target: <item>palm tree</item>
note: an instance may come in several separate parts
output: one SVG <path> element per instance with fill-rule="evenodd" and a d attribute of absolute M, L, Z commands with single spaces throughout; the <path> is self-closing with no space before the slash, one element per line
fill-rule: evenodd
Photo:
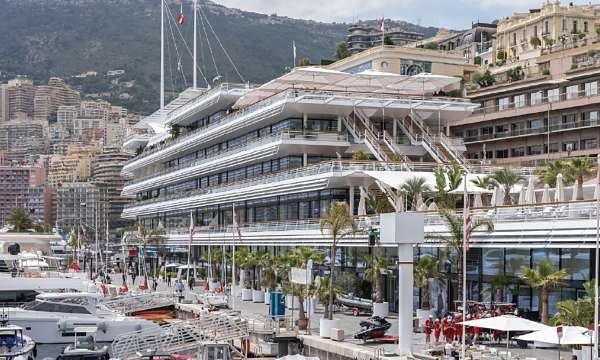
<path fill-rule="evenodd" d="M 367 277 L 371 279 L 374 283 L 376 292 L 375 301 L 377 303 L 383 303 L 382 276 L 388 273 L 388 268 L 390 264 L 388 259 L 386 256 L 378 254 L 373 254 L 371 255 L 366 255 L 364 258 L 368 265 L 365 273 Z"/>
<path fill-rule="evenodd" d="M 594 168 L 588 165 L 588 156 L 571 159 L 567 164 L 567 172 L 573 179 L 578 181 L 578 189 L 577 200 L 583 200 L 583 182 L 585 177 L 589 176 L 594 174 Z"/>
<path fill-rule="evenodd" d="M 410 203 L 410 207 L 414 210 L 416 210 L 416 199 L 419 194 L 425 198 L 431 191 L 430 185 L 426 184 L 426 179 L 422 177 L 416 177 L 416 176 L 409 179 L 401 186 L 400 191 L 405 195 L 407 203 L 407 207 Z"/>
<path fill-rule="evenodd" d="M 415 265 L 413 272 L 414 272 L 414 277 L 415 287 L 420 288 L 421 292 L 421 309 L 428 310 L 431 308 L 429 285 L 429 279 L 439 279 L 440 275 L 438 271 L 440 260 L 436 259 L 431 256 L 422 256 Z"/>
<path fill-rule="evenodd" d="M 483 189 L 491 190 L 494 186 L 494 182 L 491 176 L 487 175 L 483 177 L 478 176 L 474 179 L 471 180 L 471 183 L 476 186 Z"/>
<path fill-rule="evenodd" d="M 504 168 L 494 172 L 492 176 L 491 176 L 493 180 L 495 185 L 504 189 L 504 203 L 508 205 L 513 204 L 510 196 L 510 191 L 514 185 L 525 179 L 525 178 L 514 171 L 508 168 Z"/>
<path fill-rule="evenodd" d="M 426 234 L 426 238 L 431 240 L 438 241 L 444 244 L 452 253 L 456 255 L 458 272 L 458 288 L 462 289 L 462 258 L 464 242 L 463 232 L 464 230 L 464 220 L 462 215 L 456 215 L 442 208 L 439 213 L 445 224 L 448 234 L 430 233 Z M 471 229 L 471 233 L 474 233 L 484 231 L 488 233 L 492 232 L 494 228 L 493 223 L 488 219 L 477 219 L 472 222 Z"/>
<path fill-rule="evenodd" d="M 538 265 L 537 270 L 532 268 L 524 267 L 522 277 L 526 283 L 528 283 L 531 287 L 540 289 L 541 315 L 541 320 L 543 324 L 548 324 L 548 314 L 549 292 L 550 289 L 564 284 L 563 280 L 568 276 L 568 271 L 565 269 L 555 271 L 551 260 L 547 259 L 542 261 Z"/>
<path fill-rule="evenodd" d="M 379 194 L 381 195 L 371 196 L 367 197 L 366 202 L 367 207 L 371 213 L 378 214 L 389 212 L 393 212 L 393 208 L 386 196 Z"/>
<path fill-rule="evenodd" d="M 498 289 L 499 291 L 499 296 L 500 302 L 504 302 L 505 296 L 505 290 L 511 283 L 509 277 L 504 274 L 497 274 L 490 279 L 490 286 L 489 291 L 491 296 L 491 300 L 492 306 L 496 299 L 495 296 Z"/>
<path fill-rule="evenodd" d="M 34 221 L 30 214 L 26 209 L 20 208 L 14 208 L 11 212 L 6 219 L 6 222 L 14 227 L 14 231 L 18 232 L 22 232 L 31 228 L 34 226 Z"/>
<path fill-rule="evenodd" d="M 566 184 L 572 182 L 572 178 L 571 178 L 567 168 L 567 164 L 561 160 L 554 160 L 546 163 L 544 167 L 536 169 L 534 173 L 544 184 L 548 184 L 550 187 L 554 187 L 556 184 L 556 178 L 558 174 L 562 174 L 564 180 Z"/>
<path fill-rule="evenodd" d="M 172 124 L 169 130 L 169 132 L 172 138 L 175 139 L 180 136 L 181 132 L 181 125 L 176 124 Z"/>
<path fill-rule="evenodd" d="M 435 200 L 438 206 L 441 206 L 447 208 L 456 208 L 456 198 L 453 194 L 449 194 L 449 192 L 458 188 L 462 181 L 462 170 L 455 162 L 451 162 L 450 168 L 446 168 L 439 166 L 434 170 L 434 174 L 436 183 L 435 188 Z"/>
<path fill-rule="evenodd" d="M 583 284 L 586 291 L 586 296 L 576 300 L 568 300 L 557 302 L 556 307 L 557 311 L 551 322 L 555 325 L 560 324 L 587 327 L 594 322 L 594 292 L 595 280 L 591 279 Z"/>
<path fill-rule="evenodd" d="M 343 238 L 357 232 L 357 226 L 350 212 L 348 204 L 345 202 L 332 202 L 328 217 L 320 220 L 320 228 L 321 234 L 327 228 L 332 238 L 332 241 L 330 257 L 330 270 L 329 293 L 329 299 L 326 311 L 329 320 L 333 320 L 333 311 L 334 291 L 333 287 L 334 283 L 334 277 L 336 257 L 336 250 L 337 242 Z"/>
<path fill-rule="evenodd" d="M 249 253 L 246 247 L 242 247 L 237 249 L 235 255 L 235 261 L 241 272 L 244 271 L 244 284 L 242 284 L 245 289 L 250 289 L 251 287 L 250 278 L 250 274 L 249 270 L 252 265 L 252 261 Z M 235 276 L 235 274 L 232 275 Z"/>

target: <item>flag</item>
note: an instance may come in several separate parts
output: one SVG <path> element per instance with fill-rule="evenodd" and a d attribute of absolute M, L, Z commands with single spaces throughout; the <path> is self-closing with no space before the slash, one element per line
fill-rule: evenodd
<path fill-rule="evenodd" d="M 237 236 L 240 242 L 242 241 L 241 236 L 241 231 L 239 223 L 239 219 L 236 213 L 235 209 L 235 205 L 233 205 L 232 215 L 233 219 L 233 228 L 234 236 Z"/>
<path fill-rule="evenodd" d="M 380 29 L 382 32 L 385 31 L 385 19 L 383 15 L 378 21 L 378 26 L 379 24 Z"/>
<path fill-rule="evenodd" d="M 82 239 L 86 240 L 88 239 L 87 230 L 85 226 L 81 225 L 80 224 L 82 231 Z"/>
<path fill-rule="evenodd" d="M 177 22 L 179 25 L 183 25 L 185 22 L 185 18 L 183 12 L 181 12 L 178 17 L 177 20 Z"/>
<path fill-rule="evenodd" d="M 295 60 L 297 56 L 297 51 L 295 43 L 295 41 L 293 41 L 293 56 Z"/>
<path fill-rule="evenodd" d="M 472 229 L 472 218 L 469 212 L 468 208 L 464 211 L 467 211 L 467 215 L 465 221 L 465 229 L 466 227 L 465 234 L 465 247 L 466 251 L 469 251 L 470 247 L 470 241 Z"/>
<path fill-rule="evenodd" d="M 189 245 L 191 246 L 195 232 L 195 223 L 193 217 L 192 212 L 190 212 L 190 227 L 189 231 L 190 231 L 189 241 Z"/>

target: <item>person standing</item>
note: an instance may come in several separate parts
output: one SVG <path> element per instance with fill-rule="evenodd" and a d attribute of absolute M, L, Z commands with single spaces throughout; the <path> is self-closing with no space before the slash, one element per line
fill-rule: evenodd
<path fill-rule="evenodd" d="M 429 318 L 425 321 L 424 332 L 425 330 L 425 342 L 426 344 L 430 344 L 431 340 L 431 336 L 433 323 L 433 316 L 429 314 Z"/>
<path fill-rule="evenodd" d="M 171 273 L 169 272 L 168 271 L 166 275 L 167 277 L 167 283 L 168 287 L 171 287 Z"/>
<path fill-rule="evenodd" d="M 438 346 L 441 333 L 441 327 L 440 320 L 436 318 L 433 327 L 434 335 L 436 346 L 437 344 Z"/>

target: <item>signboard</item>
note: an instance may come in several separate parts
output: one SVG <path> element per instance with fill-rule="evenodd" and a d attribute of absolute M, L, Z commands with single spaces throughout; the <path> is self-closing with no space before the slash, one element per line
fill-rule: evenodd
<path fill-rule="evenodd" d="M 292 283 L 306 285 L 310 285 L 311 283 L 311 278 L 310 273 L 307 269 L 297 268 L 291 268 L 290 275 L 290 280 Z"/>

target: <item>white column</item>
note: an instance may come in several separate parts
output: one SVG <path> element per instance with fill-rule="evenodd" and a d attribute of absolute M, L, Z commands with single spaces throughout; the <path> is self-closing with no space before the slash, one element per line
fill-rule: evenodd
<path fill-rule="evenodd" d="M 413 244 L 398 244 L 398 289 L 399 293 L 398 300 L 398 327 L 399 331 L 398 354 L 401 356 L 411 355 L 411 351 L 413 322 L 413 295 L 411 291 L 403 291 L 411 287 L 406 284 L 413 284 Z"/>
<path fill-rule="evenodd" d="M 337 130 L 339 134 L 342 130 L 342 116 L 340 115 L 338 115 L 337 120 Z"/>
<path fill-rule="evenodd" d="M 306 130 L 308 126 L 308 115 L 307 113 L 303 113 L 303 129 Z"/>
<path fill-rule="evenodd" d="M 393 138 L 394 142 L 396 142 L 397 134 L 397 122 L 395 118 L 393 120 L 393 129 L 392 134 L 393 132 Z"/>
<path fill-rule="evenodd" d="M 350 186 L 349 189 L 349 204 L 350 214 L 353 215 L 354 215 L 354 193 L 355 188 L 354 186 Z"/>
<path fill-rule="evenodd" d="M 307 166 L 308 164 L 308 158 L 307 153 L 303 153 L 303 166 Z"/>

